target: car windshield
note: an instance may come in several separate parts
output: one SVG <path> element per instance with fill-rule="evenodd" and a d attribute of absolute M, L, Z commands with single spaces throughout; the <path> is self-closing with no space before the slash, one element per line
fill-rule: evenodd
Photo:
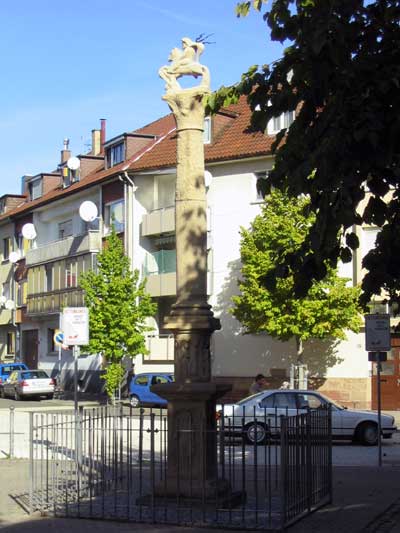
<path fill-rule="evenodd" d="M 238 403 L 237 401 L 237 405 L 242 405 L 246 403 L 251 400 L 255 400 L 255 399 L 263 397 L 265 395 L 265 391 L 263 391 L 255 394 L 242 399 Z"/>
<path fill-rule="evenodd" d="M 38 379 L 49 378 L 49 376 L 43 371 L 38 370 L 36 371 L 29 371 L 21 372 L 21 378 L 24 379 Z"/>

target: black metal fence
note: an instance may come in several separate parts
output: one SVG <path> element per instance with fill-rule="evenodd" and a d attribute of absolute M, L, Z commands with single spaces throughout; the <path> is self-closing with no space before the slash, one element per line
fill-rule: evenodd
<path fill-rule="evenodd" d="M 216 472 L 214 486 L 205 478 L 198 484 L 198 465 L 192 464 L 190 443 L 205 442 L 205 435 L 184 426 L 176 435 L 177 457 L 175 487 L 171 487 L 167 474 L 168 428 L 166 411 L 105 406 L 80 411 L 78 417 L 72 412 L 31 414 L 30 434 L 30 510 L 62 516 L 124 520 L 129 521 L 239 529 L 279 530 L 318 507 L 331 501 L 332 488 L 330 409 L 321 409 L 294 416 L 282 416 L 277 413 L 250 418 L 247 412 L 240 417 L 222 413 L 215 433 L 208 442 L 217 442 L 216 450 L 204 448 L 204 453 L 215 453 Z"/>

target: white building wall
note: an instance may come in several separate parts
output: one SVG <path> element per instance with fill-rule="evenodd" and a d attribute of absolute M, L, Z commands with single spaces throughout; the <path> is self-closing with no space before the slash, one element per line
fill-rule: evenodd
<path fill-rule="evenodd" d="M 213 371 L 214 376 L 252 376 L 259 372 L 269 374 L 271 368 L 289 368 L 296 358 L 296 348 L 294 342 L 283 343 L 272 339 L 266 334 L 252 335 L 242 335 L 240 323 L 228 312 L 232 306 L 231 297 L 238 292 L 237 280 L 240 276 L 240 227 L 248 227 L 260 210 L 261 203 L 257 201 L 255 172 L 269 170 L 272 165 L 272 160 L 265 160 L 221 165 L 209 168 L 213 177 L 208 193 L 208 203 L 211 215 L 211 239 L 213 251 L 213 293 L 210 299 L 215 315 L 220 318 L 222 329 L 214 333 L 212 345 Z M 307 344 L 305 348 L 305 358 L 312 374 L 329 378 L 344 378 L 349 377 L 366 378 L 370 376 L 370 367 L 364 347 L 364 334 L 348 332 L 347 340 L 339 343 L 319 342 L 315 341 Z M 339 272 L 344 276 L 352 278 L 352 263 L 340 266 Z"/>
<path fill-rule="evenodd" d="M 222 329 L 214 333 L 211 346 L 212 356 L 212 373 L 216 377 L 249 378 L 260 372 L 270 375 L 272 369 L 286 369 L 288 374 L 291 363 L 296 362 L 296 349 L 294 341 L 284 343 L 274 340 L 265 334 L 251 335 L 243 335 L 240 323 L 228 312 L 232 306 L 231 297 L 238 292 L 238 279 L 240 275 L 240 227 L 248 228 L 256 215 L 260 212 L 261 202 L 257 200 L 256 173 L 272 169 L 272 158 L 207 166 L 213 177 L 207 193 L 209 212 L 209 243 L 212 250 L 212 293 L 209 300 L 215 315 L 220 318 Z M 305 361 L 309 367 L 311 375 L 325 379 L 330 385 L 331 381 L 358 378 L 365 380 L 370 377 L 370 367 L 364 347 L 363 333 L 355 334 L 349 331 L 347 340 L 341 342 L 317 341 L 306 343 L 305 350 Z M 154 208 L 156 183 L 154 177 L 150 175 L 135 176 L 135 183 L 138 188 L 135 194 L 134 211 L 134 237 L 136 244 L 134 248 L 134 265 L 141 270 L 148 243 L 147 239 L 140 238 L 140 226 L 143 214 L 150 212 Z M 172 365 L 151 365 L 143 364 L 143 357 L 137 357 L 135 364 L 135 372 L 156 371 L 172 371 Z M 353 264 L 346 264 L 339 267 L 340 274 L 353 279 Z"/>

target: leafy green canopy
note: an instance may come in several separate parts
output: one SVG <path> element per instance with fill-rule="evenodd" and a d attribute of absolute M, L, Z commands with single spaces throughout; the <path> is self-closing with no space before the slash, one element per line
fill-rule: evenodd
<path fill-rule="evenodd" d="M 326 275 L 328 265 L 335 266 L 339 258 L 345 262 L 351 260 L 353 251 L 359 246 L 358 237 L 351 231 L 352 225 L 371 224 L 381 227 L 376 248 L 365 257 L 363 264 L 367 272 L 362 284 L 364 304 L 384 288 L 393 300 L 400 299 L 400 26 L 400 2 L 396 0 L 272 0 L 263 16 L 268 25 L 272 40 L 287 44 L 283 57 L 269 66 L 252 67 L 235 87 L 224 87 L 210 98 L 209 109 L 214 110 L 233 101 L 240 95 L 247 95 L 253 112 L 252 126 L 263 131 L 269 119 L 286 111 L 297 110 L 296 119 L 287 132 L 283 130 L 277 139 L 275 165 L 268 184 L 286 190 L 293 198 L 302 193 L 309 195 L 316 217 L 302 246 L 287 259 L 295 273 L 296 289 L 302 295 L 310 288 L 314 279 L 320 280 Z M 246 15 L 251 7 L 261 11 L 265 0 L 242 2 L 236 7 L 238 16 Z"/>
<path fill-rule="evenodd" d="M 304 243 L 310 227 L 315 222 L 315 215 L 309 211 L 309 200 L 304 197 L 293 199 L 275 189 L 267 198 L 261 214 L 256 217 L 249 230 L 241 229 L 241 241 L 242 279 L 239 283 L 241 294 L 233 297 L 234 307 L 232 311 L 234 315 L 243 325 L 248 333 L 266 332 L 270 335 L 282 341 L 286 341 L 294 337 L 299 343 L 314 338 L 322 339 L 330 337 L 341 339 L 345 338 L 345 329 L 358 331 L 361 324 L 358 302 L 359 289 L 346 286 L 346 279 L 339 277 L 334 269 L 327 267 L 327 272 L 323 280 L 313 283 L 306 297 L 298 297 L 295 293 L 293 272 L 290 266 L 286 267 L 285 277 L 280 277 L 272 286 L 268 281 L 268 276 L 274 273 L 276 264 L 285 264 L 288 256 L 296 252 Z"/>
<path fill-rule="evenodd" d="M 116 233 L 113 227 L 112 232 L 107 238 L 103 250 L 97 257 L 97 271 L 89 271 L 80 277 L 79 283 L 85 294 L 85 304 L 89 309 L 90 341 L 87 349 L 92 353 L 101 353 L 106 363 L 106 370 L 105 375 L 107 392 L 111 397 L 119 384 L 123 374 L 121 359 L 126 355 L 134 356 L 147 353 L 144 334 L 149 329 L 145 324 L 146 318 L 153 315 L 155 311 L 155 307 L 145 289 L 145 281 L 139 282 L 139 271 L 130 271 L 130 264 L 129 259 L 124 253 L 123 243 Z"/>

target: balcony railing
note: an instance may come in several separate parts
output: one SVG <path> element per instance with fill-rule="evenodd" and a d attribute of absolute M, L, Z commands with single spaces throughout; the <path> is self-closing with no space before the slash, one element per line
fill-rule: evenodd
<path fill-rule="evenodd" d="M 174 335 L 169 335 L 162 334 L 158 335 L 151 335 L 146 338 L 146 343 L 149 353 L 145 356 L 144 361 L 145 363 L 166 362 L 174 363 Z"/>
<path fill-rule="evenodd" d="M 66 289 L 27 296 L 27 316 L 37 315 L 41 315 L 58 313 L 65 307 L 79 307 L 84 305 L 84 299 L 82 290 L 78 288 L 74 288 L 70 289 Z"/>
<path fill-rule="evenodd" d="M 160 208 L 143 215 L 142 221 L 141 234 L 144 237 L 154 235 L 159 235 L 165 233 L 173 233 L 175 230 L 175 209 L 173 205 L 168 207 Z"/>
<path fill-rule="evenodd" d="M 26 253 L 26 265 L 28 266 L 49 262 L 61 258 L 89 252 L 97 252 L 101 250 L 101 237 L 98 230 L 91 230 L 83 234 L 69 237 L 64 239 L 51 242 L 45 244 L 29 250 Z"/>

